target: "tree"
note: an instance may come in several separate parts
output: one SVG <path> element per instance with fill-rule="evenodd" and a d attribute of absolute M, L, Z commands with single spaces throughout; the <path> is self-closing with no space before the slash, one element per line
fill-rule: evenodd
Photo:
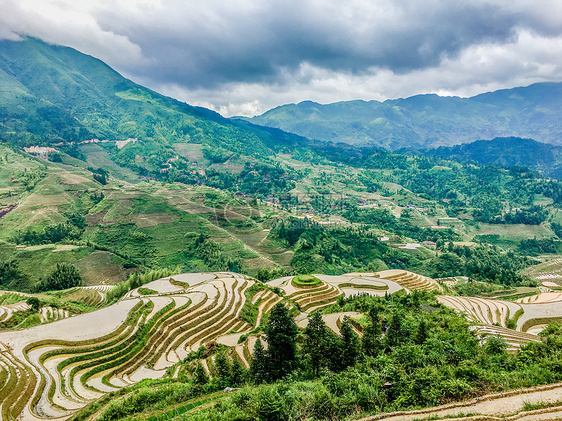
<path fill-rule="evenodd" d="M 224 382 L 228 383 L 230 380 L 231 369 L 229 361 L 225 353 L 221 351 L 215 358 L 215 366 L 219 379 Z"/>
<path fill-rule="evenodd" d="M 199 362 L 195 370 L 193 377 L 193 382 L 197 385 L 204 385 L 208 383 L 209 379 L 207 374 L 204 368 L 200 362 Z"/>
<path fill-rule="evenodd" d="M 369 314 L 370 322 L 364 330 L 364 334 L 362 338 L 361 345 L 363 353 L 368 356 L 376 356 L 381 348 L 381 343 L 380 339 L 381 333 L 381 325 L 377 311 L 370 311 Z"/>
<path fill-rule="evenodd" d="M 6 288 L 9 284 L 9 288 L 13 289 L 23 282 L 24 278 L 19 269 L 15 261 L 7 261 L 5 262 L 0 262 L 0 286 Z"/>
<path fill-rule="evenodd" d="M 327 358 L 327 338 L 329 333 L 320 313 L 316 310 L 309 319 L 309 323 L 305 330 L 306 339 L 304 351 L 309 357 L 312 367 L 314 375 L 318 376 L 321 367 L 326 364 Z"/>
<path fill-rule="evenodd" d="M 234 386 L 240 385 L 243 383 L 247 373 L 246 370 L 238 358 L 234 358 L 234 359 L 231 366 L 231 379 L 232 385 L 236 385 Z"/>
<path fill-rule="evenodd" d="M 399 345 L 406 341 L 408 337 L 407 329 L 403 322 L 404 314 L 400 311 L 394 311 L 391 318 L 389 322 L 388 329 L 384 339 L 387 347 L 394 347 Z"/>
<path fill-rule="evenodd" d="M 69 263 L 64 262 L 62 263 L 57 263 L 55 268 L 40 285 L 40 290 L 62 290 L 82 285 L 82 279 L 78 270 L 75 266 Z"/>
<path fill-rule="evenodd" d="M 290 373 L 297 365 L 297 355 L 296 337 L 298 333 L 298 329 L 292 317 L 290 317 L 288 310 L 282 303 L 278 303 L 272 310 L 267 324 L 264 329 L 265 335 L 265 339 L 269 345 L 267 355 L 269 377 L 273 380 L 279 379 Z"/>
<path fill-rule="evenodd" d="M 255 344 L 250 365 L 250 373 L 255 383 L 258 384 L 262 383 L 266 381 L 268 377 L 267 356 L 266 352 L 260 339 L 258 338 Z"/>
<path fill-rule="evenodd" d="M 341 344 L 341 360 L 342 368 L 346 368 L 355 364 L 360 354 L 360 345 L 359 338 L 357 334 L 353 329 L 351 322 L 348 316 L 345 316 L 340 330 Z"/>
<path fill-rule="evenodd" d="M 29 297 L 26 301 L 27 304 L 31 306 L 32 310 L 37 311 L 38 311 L 41 306 L 41 301 L 36 297 Z"/>

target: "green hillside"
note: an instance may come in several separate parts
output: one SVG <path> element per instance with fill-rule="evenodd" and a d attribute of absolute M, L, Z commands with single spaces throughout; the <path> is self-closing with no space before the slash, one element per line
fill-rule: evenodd
<path fill-rule="evenodd" d="M 531 139 L 512 138 L 496 138 L 492 140 L 482 140 L 450 147 L 441 147 L 433 149 L 426 149 L 418 151 L 423 155 L 463 161 L 471 161 L 481 164 L 497 164 L 507 168 L 515 166 L 525 166 L 552 177 L 562 178 L 562 148 L 554 145 L 537 142 Z"/>
<path fill-rule="evenodd" d="M 448 403 L 451 417 L 468 419 L 481 412 L 473 408 L 484 401 L 494 414 L 499 391 L 517 400 L 517 408 L 507 415 L 540 417 L 560 414 L 562 402 L 526 401 L 530 393 L 511 390 L 561 382 L 562 336 L 562 182 L 539 173 L 558 175 L 559 147 L 516 137 L 411 153 L 412 146 L 431 145 L 457 130 L 458 138 L 473 135 L 475 121 L 485 127 L 497 106 L 507 128 L 523 103 L 528 107 L 526 118 L 539 118 L 534 106 L 540 102 L 546 121 L 556 113 L 558 85 L 543 85 L 467 99 L 424 96 L 390 102 L 371 123 L 390 136 L 381 143 L 395 148 L 408 139 L 406 153 L 390 152 L 382 148 L 320 142 L 240 120 L 225 119 L 214 112 L 175 101 L 128 81 L 99 60 L 73 50 L 32 40 L 0 43 L 0 419 L 10 421 L 33 419 L 108 420 L 346 420 L 410 409 L 409 418 L 439 419 L 437 411 L 419 409 Z M 326 136 L 337 136 L 341 110 L 356 116 L 344 131 L 357 145 L 366 140 L 354 135 L 375 112 L 360 101 L 323 107 L 309 102 L 287 114 L 313 117 Z M 560 394 L 560 384 L 545 387 L 550 392 Z M 554 136 L 557 124 L 552 123 L 544 133 Z"/>
<path fill-rule="evenodd" d="M 190 271 L 232 270 L 266 279 L 287 273 L 323 273 L 336 275 L 357 270 L 410 269 L 428 276 L 463 275 L 509 285 L 529 283 L 521 271 L 537 261 L 527 256 L 552 257 L 560 250 L 562 185 L 517 167 L 508 169 L 490 165 L 465 165 L 435 157 L 410 156 L 349 146 L 343 148 L 315 143 L 274 129 L 261 128 L 247 122 L 225 119 L 214 112 L 175 101 L 128 81 L 100 61 L 69 48 L 53 46 L 31 39 L 21 42 L 1 42 L 4 108 L 2 132 L 0 192 L 0 262 L 4 269 L 3 287 L 24 290 L 41 289 L 46 275 L 60 263 L 74 263 L 86 283 L 124 281 L 132 272 L 159 269 Z M 46 161 L 22 152 L 23 146 L 54 146 Z M 437 97 L 419 97 L 417 102 L 428 100 L 437 108 Z M 138 139 L 125 144 L 114 141 L 131 137 Z M 518 162 L 495 160 L 505 165 L 522 164 Z M 94 136 L 101 141 L 83 143 Z M 478 258 L 486 262 L 475 267 Z"/>
<path fill-rule="evenodd" d="M 139 142 L 131 159 L 131 152 L 111 150 L 110 158 L 136 170 L 139 166 L 151 173 L 175 153 L 173 145 L 177 143 L 192 143 L 205 145 L 211 148 L 224 148 L 241 155 L 264 156 L 271 154 L 273 149 L 299 141 L 299 137 L 274 130 L 261 128 L 244 122 L 228 120 L 209 110 L 189 105 L 158 94 L 124 78 L 101 61 L 70 48 L 50 45 L 36 39 L 28 39 L 22 42 L 0 41 L 0 80 L 2 87 L 0 94 L 0 139 L 19 146 L 41 145 L 46 146 L 56 145 L 80 158 L 81 153 L 69 144 L 94 138 L 103 139 L 117 139 L 138 138 Z M 134 155 L 151 156 L 151 165 L 134 163 Z"/>
<path fill-rule="evenodd" d="M 280 106 L 248 120 L 255 123 L 296 133 L 309 138 L 325 141 L 349 143 L 362 146 L 379 146 L 394 150 L 402 148 L 423 148 L 445 146 L 471 142 L 480 139 L 491 139 L 497 137 L 513 136 L 531 138 L 544 143 L 560 144 L 562 129 L 560 123 L 562 99 L 562 83 L 540 83 L 526 87 L 502 90 L 479 95 L 471 98 L 443 97 L 436 95 L 419 95 L 407 98 L 383 101 L 348 101 L 322 105 L 310 101 Z"/>

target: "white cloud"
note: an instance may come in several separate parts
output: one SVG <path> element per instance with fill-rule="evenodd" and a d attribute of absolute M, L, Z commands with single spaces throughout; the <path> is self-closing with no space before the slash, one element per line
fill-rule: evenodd
<path fill-rule="evenodd" d="M 131 42 L 126 35 L 104 30 L 100 26 L 93 16 L 96 2 L 80 1 L 48 0 L 44 1 L 28 0 L 4 0 L 0 2 L 3 12 L 0 18 L 0 37 L 9 39 L 18 34 L 36 37 L 50 43 L 72 47 L 101 59 L 116 67 L 127 67 L 132 65 L 146 63 L 147 59 L 142 56 L 141 47 Z"/>

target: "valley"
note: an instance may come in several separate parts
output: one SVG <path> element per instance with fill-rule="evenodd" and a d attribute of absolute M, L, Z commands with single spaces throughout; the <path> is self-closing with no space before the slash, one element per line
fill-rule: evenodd
<path fill-rule="evenodd" d="M 210 110 L 177 101 L 128 80 L 99 60 L 71 49 L 28 38 L 20 41 L 0 40 L 0 401 L 1 420 L 142 420 L 336 419 L 461 416 L 465 408 L 483 416 L 535 417 L 546 412 L 557 417 L 562 347 L 562 182 L 558 180 L 559 153 L 554 136 L 559 84 L 550 83 L 489 93 L 466 99 L 417 96 L 389 103 L 289 104 L 252 119 L 225 118 Z M 384 104 L 384 113 L 357 135 L 358 121 Z M 515 137 L 480 140 L 481 129 L 494 136 L 533 136 L 552 145 Z M 487 410 L 482 402 L 504 402 L 509 411 Z M 550 131 L 533 124 L 538 118 Z M 468 139 L 474 143 L 448 147 Z"/>

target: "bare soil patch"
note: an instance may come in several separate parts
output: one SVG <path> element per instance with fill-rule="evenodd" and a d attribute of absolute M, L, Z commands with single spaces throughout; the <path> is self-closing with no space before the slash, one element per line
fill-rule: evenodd
<path fill-rule="evenodd" d="M 17 205 L 15 204 L 11 205 L 9 205 L 1 207 L 0 208 L 0 219 L 7 215 L 8 213 L 17 208 Z"/>
<path fill-rule="evenodd" d="M 97 213 L 86 215 L 86 221 L 89 226 L 95 226 L 101 224 L 107 224 L 111 222 L 107 221 L 103 221 L 107 213 L 107 211 L 103 211 Z"/>

